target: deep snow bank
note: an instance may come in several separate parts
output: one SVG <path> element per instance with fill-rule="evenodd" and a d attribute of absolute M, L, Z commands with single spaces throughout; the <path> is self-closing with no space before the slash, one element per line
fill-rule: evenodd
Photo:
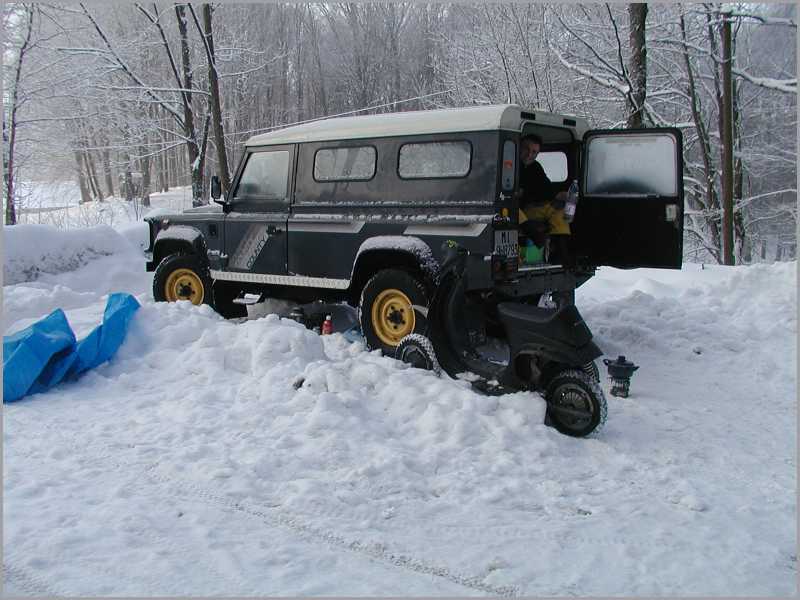
<path fill-rule="evenodd" d="M 758 349 L 762 344 L 779 345 L 780 352 L 775 358 L 794 364 L 792 357 L 796 352 L 797 318 L 797 262 L 740 267 L 704 266 L 686 263 L 680 271 L 649 269 L 627 271 L 604 267 L 599 270 L 598 276 L 577 290 L 576 303 L 595 334 L 603 343 L 602 347 L 608 356 L 626 352 L 626 348 L 647 348 L 657 351 L 673 351 L 693 360 L 707 352 L 716 357 L 722 353 Z"/>
<path fill-rule="evenodd" d="M 3 284 L 8 285 L 35 280 L 43 273 L 56 274 L 75 270 L 94 259 L 116 253 L 131 253 L 133 248 L 127 239 L 108 226 L 101 226 L 83 229 L 61 230 L 45 225 L 20 225 L 4 226 L 4 249 Z"/>

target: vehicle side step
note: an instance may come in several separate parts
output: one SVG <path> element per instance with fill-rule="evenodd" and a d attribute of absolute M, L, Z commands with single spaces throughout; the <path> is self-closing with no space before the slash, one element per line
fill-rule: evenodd
<path fill-rule="evenodd" d="M 260 295 L 256 294 L 244 294 L 243 296 L 235 298 L 231 301 L 235 304 L 244 305 L 253 305 L 257 303 L 260 299 Z"/>

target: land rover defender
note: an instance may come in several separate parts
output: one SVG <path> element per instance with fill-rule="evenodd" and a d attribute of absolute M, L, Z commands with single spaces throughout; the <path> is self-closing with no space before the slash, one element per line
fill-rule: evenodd
<path fill-rule="evenodd" d="M 424 329 L 427 305 L 438 282 L 444 242 L 453 242 L 468 252 L 469 292 L 488 306 L 510 299 L 533 303 L 545 292 L 558 292 L 567 298 L 601 266 L 681 268 L 683 225 L 682 139 L 678 129 L 590 130 L 584 119 L 510 105 L 489 106 L 324 119 L 255 136 L 246 141 L 246 150 L 224 199 L 218 181 L 212 177 L 211 194 L 217 204 L 149 218 L 150 234 L 148 270 L 155 271 L 153 293 L 156 300 L 208 303 L 227 318 L 245 315 L 244 294 L 304 301 L 344 301 L 359 308 L 361 328 L 369 346 L 391 353 L 405 336 Z M 539 160 L 556 188 L 566 191 L 573 180 L 579 181 L 579 199 L 569 242 L 576 263 L 568 268 L 545 260 L 532 264 L 520 260 L 518 222 L 519 140 L 531 132 L 543 139 Z M 491 318 L 463 324 L 468 335 L 481 338 L 491 326 Z"/>

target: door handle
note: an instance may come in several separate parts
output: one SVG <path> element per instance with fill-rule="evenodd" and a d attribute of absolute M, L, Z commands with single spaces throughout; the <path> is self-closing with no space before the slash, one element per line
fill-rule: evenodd
<path fill-rule="evenodd" d="M 278 228 L 277 226 L 271 225 L 267 227 L 267 233 L 270 235 L 276 235 L 282 233 L 283 230 Z"/>

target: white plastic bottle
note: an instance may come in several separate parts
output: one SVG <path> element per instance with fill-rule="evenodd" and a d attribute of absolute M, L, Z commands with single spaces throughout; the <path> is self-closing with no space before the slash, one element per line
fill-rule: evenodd
<path fill-rule="evenodd" d="M 568 197 L 564 207 L 564 212 L 565 220 L 569 223 L 573 221 L 577 207 L 578 197 L 578 181 L 574 179 L 568 191 Z"/>

